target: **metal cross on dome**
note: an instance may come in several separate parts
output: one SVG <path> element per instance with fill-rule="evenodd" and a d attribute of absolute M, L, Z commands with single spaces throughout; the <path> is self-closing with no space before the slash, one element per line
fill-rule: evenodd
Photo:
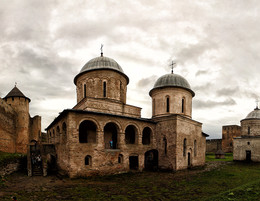
<path fill-rule="evenodd" d="M 259 101 L 257 97 L 256 102 L 256 109 L 258 109 Z"/>
<path fill-rule="evenodd" d="M 103 56 L 103 44 L 101 44 L 101 49 L 100 47 L 101 52 L 101 56 Z"/>
<path fill-rule="evenodd" d="M 173 68 L 176 67 L 176 62 L 172 61 L 172 63 L 170 65 L 172 69 L 171 70 L 171 74 L 173 74 Z"/>

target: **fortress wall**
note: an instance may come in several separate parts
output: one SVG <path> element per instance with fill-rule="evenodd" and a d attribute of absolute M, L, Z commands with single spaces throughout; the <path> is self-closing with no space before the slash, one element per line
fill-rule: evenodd
<path fill-rule="evenodd" d="M 16 127 L 16 123 L 15 118 L 16 120 L 16 114 L 12 107 L 7 104 L 4 100 L 0 98 L 0 123 L 1 121 L 0 128 L 0 151 L 15 153 L 15 145 Z"/>

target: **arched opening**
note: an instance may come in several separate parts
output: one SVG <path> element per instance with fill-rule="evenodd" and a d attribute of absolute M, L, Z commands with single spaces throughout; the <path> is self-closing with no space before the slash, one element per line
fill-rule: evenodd
<path fill-rule="evenodd" d="M 138 156 L 129 156 L 129 166 L 130 170 L 138 170 L 139 165 L 138 160 Z"/>
<path fill-rule="evenodd" d="M 118 164 L 123 163 L 123 155 L 121 154 L 119 154 L 118 159 L 118 163 L 120 163 Z"/>
<path fill-rule="evenodd" d="M 191 166 L 191 155 L 189 151 L 188 153 L 188 168 L 192 167 Z"/>
<path fill-rule="evenodd" d="M 182 113 L 185 113 L 185 103 L 186 101 L 184 97 L 182 99 Z"/>
<path fill-rule="evenodd" d="M 58 142 L 59 144 L 60 140 L 60 128 L 61 127 L 57 126 L 56 131 L 56 142 Z"/>
<path fill-rule="evenodd" d="M 194 156 L 197 156 L 197 142 L 198 141 L 194 140 Z"/>
<path fill-rule="evenodd" d="M 154 171 L 156 171 L 158 168 L 158 151 L 154 149 L 154 150 L 147 151 L 145 154 L 145 170 Z"/>
<path fill-rule="evenodd" d="M 142 144 L 145 145 L 149 145 L 151 140 L 150 137 L 151 139 L 151 129 L 149 127 L 145 127 L 143 131 L 142 138 Z"/>
<path fill-rule="evenodd" d="M 186 140 L 187 142 L 186 137 L 183 142 L 183 156 L 186 156 L 186 150 L 187 146 L 186 143 L 187 143 Z"/>
<path fill-rule="evenodd" d="M 116 124 L 112 123 L 108 123 L 104 128 L 104 136 L 105 148 L 108 149 L 117 149 L 118 146 L 117 145 L 118 140 L 117 139 L 117 133 L 118 133 Z"/>
<path fill-rule="evenodd" d="M 127 127 L 125 131 L 125 143 L 128 144 L 135 144 L 136 139 L 135 141 L 136 135 L 136 130 L 135 126 L 131 125 L 127 126 Z"/>
<path fill-rule="evenodd" d="M 88 154 L 85 158 L 85 165 L 88 166 L 92 166 L 92 157 L 89 155 Z"/>
<path fill-rule="evenodd" d="M 67 127 L 65 122 L 63 122 L 62 127 L 62 141 L 64 144 L 67 140 Z"/>
<path fill-rule="evenodd" d="M 168 95 L 166 98 L 166 112 L 170 112 L 170 99 Z"/>
<path fill-rule="evenodd" d="M 96 126 L 94 122 L 87 120 L 86 120 L 82 122 L 79 127 L 79 142 L 82 143 L 95 143 L 96 141 Z"/>
<path fill-rule="evenodd" d="M 56 139 L 55 131 L 53 128 L 53 132 L 52 143 L 55 143 L 55 137 Z"/>
<path fill-rule="evenodd" d="M 250 127 L 248 127 L 248 136 L 250 133 Z"/>
<path fill-rule="evenodd" d="M 103 97 L 107 97 L 107 84 L 104 80 L 103 85 Z"/>

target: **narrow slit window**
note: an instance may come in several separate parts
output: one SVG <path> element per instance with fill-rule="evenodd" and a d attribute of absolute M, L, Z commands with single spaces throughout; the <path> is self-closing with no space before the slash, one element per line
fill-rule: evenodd
<path fill-rule="evenodd" d="M 182 113 L 184 113 L 185 109 L 185 100 L 186 99 L 182 98 Z"/>
<path fill-rule="evenodd" d="M 170 106 L 169 103 L 170 105 L 169 97 L 167 97 L 166 100 L 166 112 L 169 112 L 169 108 Z"/>
<path fill-rule="evenodd" d="M 107 97 L 107 86 L 106 82 L 103 82 L 103 97 Z"/>
<path fill-rule="evenodd" d="M 86 98 L 86 84 L 84 84 L 84 98 Z"/>
<path fill-rule="evenodd" d="M 248 136 L 250 133 L 250 127 L 248 127 Z"/>

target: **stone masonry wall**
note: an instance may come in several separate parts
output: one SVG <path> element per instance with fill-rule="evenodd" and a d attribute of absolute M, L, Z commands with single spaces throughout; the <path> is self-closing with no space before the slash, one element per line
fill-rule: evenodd
<path fill-rule="evenodd" d="M 233 138 L 242 136 L 241 135 L 241 127 L 237 125 L 227 125 L 222 127 L 222 150 L 225 152 L 233 152 Z"/>
<path fill-rule="evenodd" d="M 16 114 L 11 106 L 10 106 L 2 99 L 0 99 L 0 123 L 1 121 L 0 128 L 0 151 L 14 153 L 15 151 L 16 129 L 15 131 L 16 125 L 16 120 L 15 122 L 16 116 Z"/>

